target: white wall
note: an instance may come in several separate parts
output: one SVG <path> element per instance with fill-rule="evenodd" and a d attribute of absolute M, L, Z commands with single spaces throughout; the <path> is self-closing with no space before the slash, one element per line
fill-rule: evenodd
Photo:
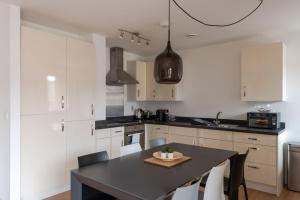
<path fill-rule="evenodd" d="M 208 117 L 214 117 L 218 111 L 223 111 L 223 118 L 246 119 L 245 113 L 254 109 L 254 105 L 260 105 L 263 103 L 247 102 L 240 101 L 240 66 L 241 48 L 247 46 L 259 43 L 265 43 L 283 41 L 287 46 L 287 92 L 288 100 L 284 102 L 271 103 L 274 110 L 282 112 L 282 121 L 287 122 L 288 140 L 300 141 L 300 127 L 299 123 L 300 103 L 300 94 L 299 90 L 300 86 L 300 31 L 295 32 L 269 35 L 264 35 L 250 39 L 192 49 L 183 50 L 178 52 L 182 57 L 184 65 L 184 75 L 183 79 L 184 95 L 185 100 L 183 102 L 169 103 L 157 102 L 146 103 L 146 108 L 153 110 L 164 107 L 169 109 L 172 114 L 183 116 Z"/>
<path fill-rule="evenodd" d="M 15 200 L 20 199 L 20 11 L 19 7 L 4 4 L 0 2 L 0 79 L 0 154 L 0 199 L 7 200 Z"/>

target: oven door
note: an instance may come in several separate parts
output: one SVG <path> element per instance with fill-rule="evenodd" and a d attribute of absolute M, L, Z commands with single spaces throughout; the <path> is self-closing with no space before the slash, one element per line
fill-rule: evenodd
<path fill-rule="evenodd" d="M 130 133 L 125 133 L 124 138 L 125 136 L 124 141 L 124 145 L 128 145 L 138 143 L 140 144 L 142 149 L 145 149 L 145 133 L 143 132 L 132 132 Z"/>

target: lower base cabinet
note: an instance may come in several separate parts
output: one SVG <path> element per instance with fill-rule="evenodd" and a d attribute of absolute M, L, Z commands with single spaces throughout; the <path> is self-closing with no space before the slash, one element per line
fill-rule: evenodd
<path fill-rule="evenodd" d="M 64 117 L 64 114 L 51 115 L 21 116 L 21 199 L 26 200 L 32 200 L 43 199 L 49 196 L 62 192 L 67 188 L 67 171 L 66 152 L 67 148 L 66 143 L 66 133 L 62 130 L 61 121 Z"/>

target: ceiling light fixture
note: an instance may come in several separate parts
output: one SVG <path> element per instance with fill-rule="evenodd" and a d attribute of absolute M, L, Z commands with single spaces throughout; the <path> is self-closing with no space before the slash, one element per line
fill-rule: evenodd
<path fill-rule="evenodd" d="M 119 29 L 120 34 L 120 38 L 123 39 L 125 36 L 125 34 L 131 35 L 131 39 L 130 40 L 132 43 L 135 42 L 135 37 L 137 40 L 137 45 L 141 45 L 143 40 L 147 46 L 150 44 L 150 40 L 144 37 L 138 32 L 133 32 L 123 29 Z"/>
<path fill-rule="evenodd" d="M 183 65 L 181 57 L 176 53 L 172 50 L 171 46 L 170 37 L 170 4 L 171 0 L 168 0 L 168 36 L 168 40 L 166 49 L 160 54 L 156 57 L 154 67 L 154 76 L 157 83 L 164 84 L 175 84 L 180 82 L 182 78 L 183 70 Z M 264 0 L 259 0 L 259 2 L 258 6 L 245 16 L 238 20 L 227 24 L 211 24 L 198 19 L 190 14 L 188 11 L 178 4 L 176 0 L 172 0 L 177 7 L 182 11 L 190 18 L 202 24 L 202 25 L 216 27 L 226 27 L 234 25 L 244 20 L 254 13 L 259 7 L 263 4 Z M 162 22 L 160 25 L 163 26 Z"/>

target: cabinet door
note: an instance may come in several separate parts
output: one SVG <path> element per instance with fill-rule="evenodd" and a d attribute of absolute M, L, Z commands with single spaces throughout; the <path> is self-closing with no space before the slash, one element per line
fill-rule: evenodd
<path fill-rule="evenodd" d="M 100 138 L 102 139 L 97 139 L 96 142 L 96 151 L 99 152 L 103 151 L 107 151 L 107 152 L 109 156 L 110 159 L 111 157 L 111 138 Z"/>
<path fill-rule="evenodd" d="M 156 100 L 158 98 L 157 93 L 157 87 L 158 85 L 155 80 L 154 75 L 154 63 L 152 62 L 147 62 L 147 93 L 146 97 L 147 95 L 147 100 Z"/>
<path fill-rule="evenodd" d="M 77 158 L 80 156 L 92 153 L 96 152 L 95 151 L 95 146 L 94 125 L 94 121 L 90 120 L 88 121 L 82 121 L 66 122 L 65 125 L 65 130 L 67 134 L 67 141 L 68 171 L 68 175 L 70 174 L 70 170 L 77 168 L 78 168 L 78 162 Z"/>
<path fill-rule="evenodd" d="M 147 91 L 146 83 L 147 85 L 146 81 L 147 77 L 146 72 L 146 62 L 136 61 L 136 78 L 139 83 L 140 84 L 136 84 L 136 100 L 141 101 L 145 101 L 146 99 L 146 89 Z"/>
<path fill-rule="evenodd" d="M 62 119 L 65 117 L 61 114 L 56 115 L 48 115 L 22 116 L 21 119 L 21 183 L 21 199 L 27 200 L 36 199 L 43 199 L 49 196 L 54 195 L 67 186 L 66 171 L 66 135 L 62 128 Z"/>
<path fill-rule="evenodd" d="M 111 142 L 111 159 L 113 159 L 119 157 L 120 157 L 120 149 L 123 145 L 124 147 L 124 136 L 118 135 L 120 136 L 116 136 L 112 137 Z"/>
<path fill-rule="evenodd" d="M 63 112 L 65 107 L 66 89 L 66 38 L 64 37 L 26 27 L 22 27 L 21 30 L 21 100 L 22 98 L 21 107 L 21 114 L 25 115 L 30 114 L 43 114 Z"/>
<path fill-rule="evenodd" d="M 232 151 L 233 149 L 233 145 L 232 141 L 227 141 L 217 140 L 211 139 L 199 138 L 198 143 L 201 146 L 211 148 L 226 150 Z"/>
<path fill-rule="evenodd" d="M 285 86 L 286 88 L 285 79 L 285 47 L 283 43 L 275 43 L 271 44 L 263 45 L 243 49 L 242 53 L 241 70 L 241 79 L 242 83 L 241 92 L 241 96 L 242 100 L 247 101 L 281 101 L 285 100 Z"/>
<path fill-rule="evenodd" d="M 67 62 L 68 60 L 67 69 L 67 121 L 80 120 L 88 120 L 94 118 L 94 113 L 96 86 L 96 62 L 95 49 L 93 44 L 86 42 L 74 39 L 68 39 L 67 44 Z"/>

